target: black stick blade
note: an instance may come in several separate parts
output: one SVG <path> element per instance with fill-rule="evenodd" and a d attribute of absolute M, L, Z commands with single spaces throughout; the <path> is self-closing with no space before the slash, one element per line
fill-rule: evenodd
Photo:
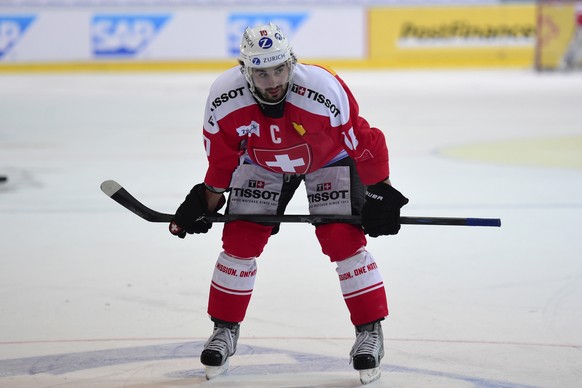
<path fill-rule="evenodd" d="M 144 219 L 151 222 L 170 222 L 173 217 L 173 215 L 158 212 L 147 207 L 135 198 L 120 185 L 116 182 L 112 180 L 106 180 L 101 185 L 101 190 L 107 195 L 121 205 L 135 214 Z"/>

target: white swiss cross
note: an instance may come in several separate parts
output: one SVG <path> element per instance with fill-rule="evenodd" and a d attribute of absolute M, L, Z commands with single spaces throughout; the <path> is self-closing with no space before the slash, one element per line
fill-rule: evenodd
<path fill-rule="evenodd" d="M 296 171 L 295 167 L 305 166 L 305 162 L 303 158 L 294 159 L 290 159 L 288 154 L 282 155 L 275 155 L 276 161 L 265 162 L 268 167 L 279 167 L 282 171 L 286 172 L 295 173 Z"/>
<path fill-rule="evenodd" d="M 171 232 L 175 234 L 180 232 L 182 230 L 175 222 L 171 222 L 170 227 Z"/>

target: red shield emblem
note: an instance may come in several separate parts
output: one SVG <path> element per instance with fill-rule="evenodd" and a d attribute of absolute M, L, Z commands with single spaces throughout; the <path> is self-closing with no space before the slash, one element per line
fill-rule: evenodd
<path fill-rule="evenodd" d="M 277 150 L 269 149 L 253 149 L 254 160 L 263 167 L 274 172 L 283 173 L 304 174 L 308 172 L 312 160 L 310 148 L 307 144 L 301 144 L 296 146 L 284 149 Z"/>

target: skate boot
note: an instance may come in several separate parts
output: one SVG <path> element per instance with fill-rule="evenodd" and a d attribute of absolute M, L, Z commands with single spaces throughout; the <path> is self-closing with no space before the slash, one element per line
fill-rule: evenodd
<path fill-rule="evenodd" d="M 367 384 L 380 378 L 380 362 L 384 355 L 383 333 L 380 321 L 376 321 L 365 325 L 356 326 L 356 341 L 350 353 L 350 360 L 353 364 L 354 368 L 360 372 L 360 380 L 362 384 Z"/>
<path fill-rule="evenodd" d="M 207 381 L 228 371 L 229 359 L 236 351 L 237 341 L 238 341 L 240 324 L 215 321 L 214 329 L 213 333 L 206 343 L 200 357 L 201 362 L 205 365 Z"/>

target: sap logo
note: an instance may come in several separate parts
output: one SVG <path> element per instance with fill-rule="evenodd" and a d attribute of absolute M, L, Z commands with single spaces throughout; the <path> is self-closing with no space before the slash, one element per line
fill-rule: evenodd
<path fill-rule="evenodd" d="M 35 16 L 0 16 L 0 58 L 7 54 L 16 44 L 20 38 L 24 35 L 26 31 L 35 19 Z"/>
<path fill-rule="evenodd" d="M 171 17 L 170 15 L 97 15 L 92 18 L 91 25 L 91 36 L 93 52 L 94 56 L 132 56 L 137 54 L 150 44 L 151 41 L 156 37 L 160 30 Z"/>
<path fill-rule="evenodd" d="M 232 56 L 237 57 L 239 54 L 241 38 L 246 28 L 255 26 L 261 24 L 266 24 L 272 22 L 280 27 L 285 34 L 289 38 L 296 32 L 309 16 L 307 12 L 271 13 L 257 13 L 237 12 L 229 15 L 227 23 L 228 27 L 227 36 L 228 42 L 227 42 L 229 54 Z"/>

